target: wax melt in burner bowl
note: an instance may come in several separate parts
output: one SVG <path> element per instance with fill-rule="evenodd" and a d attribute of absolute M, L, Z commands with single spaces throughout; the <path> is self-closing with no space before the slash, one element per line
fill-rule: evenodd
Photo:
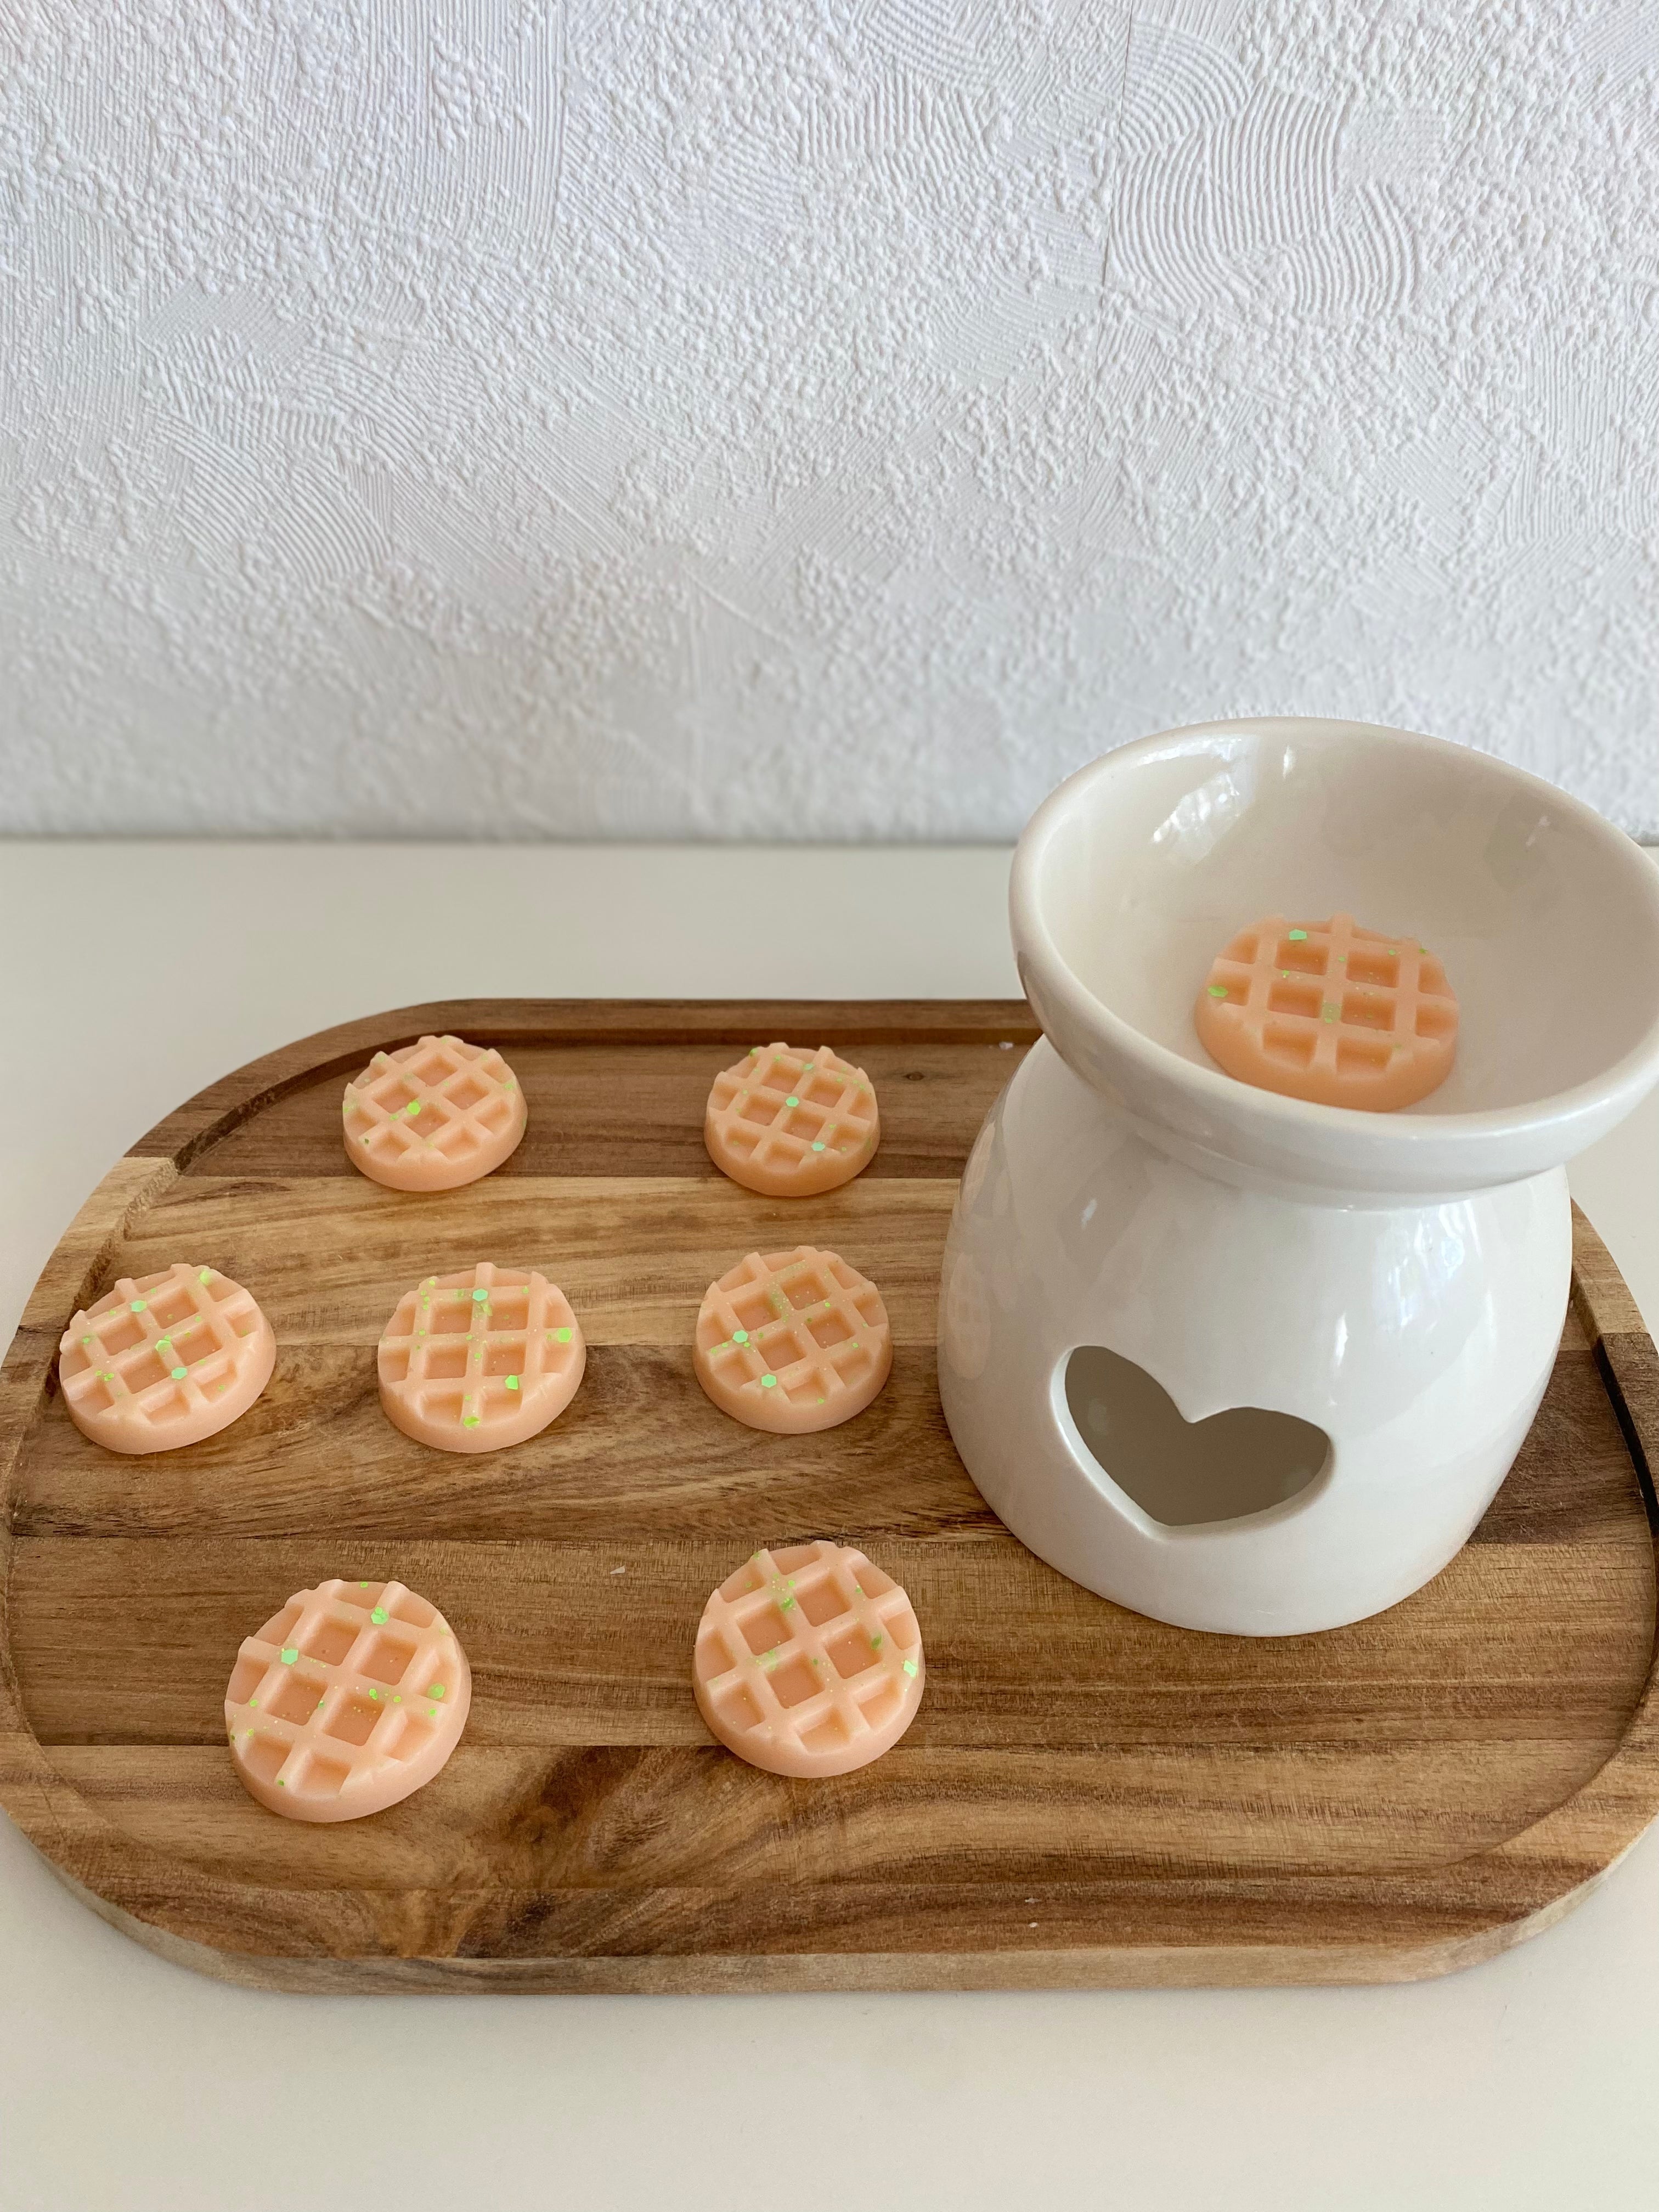
<path fill-rule="evenodd" d="M 1364 1110 L 1391 1110 L 1418 1102 L 1446 1080 L 1455 1055 L 1459 1006 L 1440 963 L 1421 942 L 1358 928 L 1346 914 L 1297 924 L 1275 914 L 1237 933 L 1212 963 L 1194 1012 L 1198 1034 L 1216 1063 L 1240 1080 L 1297 1097 Z"/>

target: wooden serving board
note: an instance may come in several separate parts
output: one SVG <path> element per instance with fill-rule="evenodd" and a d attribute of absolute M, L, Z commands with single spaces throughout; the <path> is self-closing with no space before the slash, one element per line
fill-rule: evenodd
<path fill-rule="evenodd" d="M 93 1909 L 159 1952 L 230 1979 L 295 1990 L 688 1990 L 1358 1981 L 1423 1977 L 1481 1959 L 1549 1923 L 1618 1858 L 1659 1810 L 1654 1546 L 1643 1490 L 1659 1437 L 1659 1362 L 1605 1249 L 1580 1221 L 1572 1314 L 1538 1424 L 1474 1540 L 1433 1584 L 1389 1613 L 1338 1633 L 1260 1642 L 1173 1631 L 1114 1607 L 1048 1570 L 1006 1534 L 966 1478 L 940 1418 L 933 1354 L 937 1273 L 957 1174 L 984 1113 L 1036 1032 L 1023 1004 L 692 1005 L 476 1001 L 409 1009 L 321 1034 L 227 1079 L 176 1112 L 111 1171 L 64 1237 L 33 1296 L 0 1382 L 0 1803 Z M 227 1759 L 221 1701 L 237 1643 L 295 1589 L 334 1575 L 402 1577 L 443 1608 L 470 1651 L 477 1690 L 465 1741 L 434 1785 L 379 1818 L 320 1828 L 275 1819 L 243 1793 Z M 858 1542 L 908 1587 L 927 1639 L 928 1686 L 917 1722 L 892 1754 L 850 1778 L 797 1784 L 746 1767 L 708 1738 L 690 1692 L 690 1646 L 707 1591 L 753 1547 L 823 1534 Z M 476 1459 L 424 1449 L 392 1429 L 377 1406 L 374 1346 L 400 1291 L 422 1275 L 485 1257 L 543 1268 L 571 1296 L 591 1345 L 586 1382 L 566 1416 L 528 1445 Z M 255 1291 L 279 1339 L 273 1383 L 246 1419 L 198 1448 L 133 1460 L 101 1452 L 69 1422 L 54 1384 L 57 1339 L 77 1305 L 173 1258 L 215 1264 Z M 693 1378 L 689 1343 L 705 1284 L 745 1252 L 805 1240 L 835 1246 L 883 1287 L 896 1339 L 892 1382 L 866 1416 L 816 1439 L 761 1437 L 718 1414 Z M 354 1173 L 340 1143 L 341 1085 L 370 1054 L 432 1029 L 500 1045 L 525 1084 L 530 1132 L 503 1170 L 459 1194 L 405 1197 Z M 709 1079 L 752 1042 L 830 1042 L 873 1075 L 884 1139 L 870 1171 L 822 1201 L 764 1201 L 715 1174 L 700 1140 Z"/>

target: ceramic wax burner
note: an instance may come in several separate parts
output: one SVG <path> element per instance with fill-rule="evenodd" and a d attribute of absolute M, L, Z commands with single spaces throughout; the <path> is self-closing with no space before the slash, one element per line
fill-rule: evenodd
<path fill-rule="evenodd" d="M 1131 1608 L 1186 1627 L 1260 1635 L 1309 1632 L 1352 1621 L 1399 1601 L 1440 1571 L 1472 1532 L 1515 1457 L 1553 1370 L 1569 1289 L 1570 1210 L 1564 1162 L 1615 1126 L 1659 1076 L 1659 870 L 1623 835 L 1558 789 L 1478 753 L 1423 737 L 1344 722 L 1273 720 L 1208 724 L 1132 744 L 1078 774 L 1045 802 L 1018 847 L 1010 900 L 1023 985 L 1045 1032 L 993 1111 L 969 1161 L 947 1247 L 941 1296 L 940 1389 L 951 1433 L 974 1480 L 1013 1533 L 1062 1572 Z M 1220 1072 L 1197 1040 L 1192 1010 L 1217 950 L 1261 915 L 1333 914 L 1425 942 L 1442 959 L 1462 1006 L 1457 1059 L 1443 1085 L 1411 1109 L 1380 1114 L 1309 1103 L 1249 1086 Z"/>

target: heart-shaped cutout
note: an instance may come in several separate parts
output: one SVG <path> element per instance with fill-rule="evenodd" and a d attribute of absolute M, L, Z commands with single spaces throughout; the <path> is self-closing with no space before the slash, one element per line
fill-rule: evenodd
<path fill-rule="evenodd" d="M 1193 1424 L 1186 1421 L 1164 1388 L 1139 1364 L 1102 1346 L 1085 1345 L 1069 1354 L 1065 1374 L 1066 1401 L 1084 1445 L 1110 1480 L 1155 1521 L 1170 1527 L 1231 1520 L 1261 1512 L 1297 1495 L 1316 1480 L 1329 1457 L 1330 1438 L 1318 1425 L 1288 1414 L 1253 1407 L 1231 1407 Z"/>

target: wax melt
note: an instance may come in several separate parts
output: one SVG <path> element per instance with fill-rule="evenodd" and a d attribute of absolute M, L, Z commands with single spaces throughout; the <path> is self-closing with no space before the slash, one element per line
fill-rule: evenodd
<path fill-rule="evenodd" d="M 124 1278 L 90 1309 L 77 1312 L 60 1340 L 59 1380 L 66 1407 L 76 1425 L 93 1441 L 116 1451 L 137 1455 L 193 1444 L 228 1427 L 263 1393 L 273 1370 L 276 1347 L 272 1328 L 249 1291 L 211 1267 L 181 1262 L 137 1279 Z"/>
<path fill-rule="evenodd" d="M 694 1358 L 698 1380 L 720 1409 L 757 1429 L 795 1435 L 831 1427 L 862 1412 L 880 1391 L 891 1369 L 891 1334 L 884 1304 L 877 1288 L 836 1253 L 805 1245 L 767 1256 L 753 1252 L 708 1287 L 697 1319 Z"/>
<path fill-rule="evenodd" d="M 822 1540 L 777 1550 L 759 1549 L 709 1597 L 699 1626 L 694 1659 L 694 1688 L 699 1709 L 714 1735 L 742 1759 L 772 1773 L 804 1778 L 843 1774 L 870 1763 L 890 1748 L 911 1724 L 921 1697 L 926 1673 L 920 1627 L 905 1591 L 860 1551 Z"/>
<path fill-rule="evenodd" d="M 1324 921 L 1292 922 L 1274 915 L 1240 932 L 1217 957 L 1197 1000 L 1194 1019 L 1200 1042 L 1225 1071 L 1245 1083 L 1316 1103 L 1385 1111 L 1411 1104 L 1437 1089 L 1450 1072 L 1456 1048 L 1459 1007 L 1439 960 L 1414 939 L 1391 937 L 1358 927 L 1348 914 L 1338 913 Z"/>
<path fill-rule="evenodd" d="M 582 1330 L 563 1292 L 538 1273 L 503 1269 L 484 1261 L 466 1270 L 428 1277 L 402 1297 L 379 1344 L 378 1370 L 381 1406 L 395 1425 L 417 1441 L 453 1452 L 480 1452 L 518 1443 L 540 1432 L 566 1408 L 580 1382 L 586 1356 Z"/>
<path fill-rule="evenodd" d="M 431 1604 L 398 1582 L 332 1580 L 299 1592 L 241 1646 L 226 1692 L 225 1715 L 233 1761 L 245 1788 L 264 1807 L 288 1818 L 311 1822 L 341 1821 L 377 1813 L 403 1800 L 432 1779 L 447 1762 L 462 1733 L 470 1707 L 471 1678 L 467 1659 L 447 1620 Z"/>
<path fill-rule="evenodd" d="M 380 1052 L 345 1091 L 342 1111 L 345 1147 L 355 1165 L 371 1178 L 395 1189 L 426 1193 L 458 1188 L 489 1174 L 509 1156 L 522 1138 L 527 1121 L 524 1096 L 511 1069 L 499 1053 L 448 1036 L 427 1036 L 392 1054 Z"/>
<path fill-rule="evenodd" d="M 872 1158 L 880 1136 L 875 1092 L 864 1071 L 842 1060 L 825 1045 L 807 1054 L 781 1042 L 753 1048 L 745 1059 L 715 1077 L 705 1116 L 705 1143 L 714 1163 L 735 1182 L 767 1196 L 792 1197 L 821 1194 L 853 1179 Z"/>

